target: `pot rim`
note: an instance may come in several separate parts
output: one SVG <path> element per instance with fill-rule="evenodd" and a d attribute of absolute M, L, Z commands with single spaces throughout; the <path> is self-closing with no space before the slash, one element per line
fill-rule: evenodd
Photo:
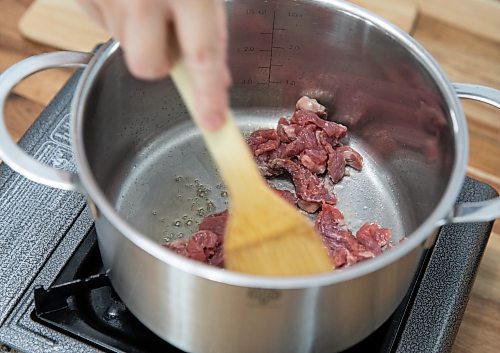
<path fill-rule="evenodd" d="M 450 213 L 464 182 L 468 157 L 468 133 L 466 120 L 457 96 L 450 82 L 434 58 L 412 37 L 386 20 L 364 9 L 352 4 L 334 0 L 317 0 L 317 2 L 326 3 L 347 14 L 368 22 L 401 44 L 426 70 L 440 91 L 447 106 L 455 140 L 454 152 L 456 156 L 449 181 L 443 196 L 429 217 L 401 243 L 373 259 L 359 263 L 350 268 L 317 275 L 283 277 L 273 276 L 261 276 L 238 273 L 200 263 L 183 257 L 171 251 L 167 251 L 159 244 L 135 229 L 120 216 L 99 187 L 90 169 L 83 143 L 83 118 L 85 111 L 85 102 L 97 75 L 108 59 L 119 47 L 119 42 L 111 40 L 100 48 L 83 73 L 77 86 L 71 106 L 71 130 L 74 154 L 79 168 L 79 177 L 83 190 L 95 204 L 100 212 L 120 233 L 137 246 L 160 261 L 187 273 L 217 282 L 246 287 L 281 289 L 296 289 L 331 285 L 360 277 L 384 268 L 423 244 L 436 228 L 440 221 Z"/>

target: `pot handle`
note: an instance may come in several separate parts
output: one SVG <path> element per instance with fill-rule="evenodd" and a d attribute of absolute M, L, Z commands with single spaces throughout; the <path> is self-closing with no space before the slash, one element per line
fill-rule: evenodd
<path fill-rule="evenodd" d="M 0 76 L 0 159 L 2 160 L 14 170 L 32 181 L 56 188 L 67 190 L 77 190 L 76 175 L 66 171 L 53 168 L 36 160 L 25 152 L 14 142 L 7 129 L 5 123 L 4 113 L 6 100 L 11 90 L 23 79 L 35 73 L 46 69 L 64 67 L 84 67 L 89 62 L 93 55 L 90 53 L 66 51 L 60 51 L 36 55 L 25 59 L 15 64 L 3 72 Z"/>
<path fill-rule="evenodd" d="M 464 203 L 455 205 L 454 209 L 446 220 L 443 220 L 442 224 L 451 223 L 484 222 L 495 220 L 496 218 L 500 217 L 500 197 L 498 197 L 493 199 L 479 202 Z M 456 83 L 453 86 L 459 98 L 474 99 L 475 100 L 492 105 L 500 109 L 500 91 L 492 88 L 472 84 Z"/>

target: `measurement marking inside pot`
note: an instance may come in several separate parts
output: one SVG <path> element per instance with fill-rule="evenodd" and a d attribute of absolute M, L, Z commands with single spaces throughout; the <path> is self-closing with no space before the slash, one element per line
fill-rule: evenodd
<path fill-rule="evenodd" d="M 276 9 L 273 12 L 272 26 L 271 31 L 267 32 L 260 32 L 260 34 L 265 35 L 271 35 L 271 41 L 269 49 L 258 49 L 258 52 L 269 53 L 269 65 L 265 65 L 258 66 L 258 69 L 268 69 L 267 82 L 255 82 L 260 85 L 267 84 L 268 86 L 271 84 L 282 84 L 285 82 L 281 80 L 271 80 L 272 70 L 273 67 L 284 67 L 284 64 L 273 64 L 273 51 L 276 49 L 285 50 L 289 47 L 280 46 L 279 44 L 275 44 L 275 35 L 276 31 L 286 31 L 287 29 L 276 26 Z M 301 49 L 297 46 L 293 46 L 289 49 L 294 49 L 296 50 Z M 287 79 L 286 84 L 294 85 L 295 82 L 290 83 Z M 292 17 L 297 17 L 295 13 L 292 14 L 295 16 L 288 15 Z"/>
<path fill-rule="evenodd" d="M 274 9 L 273 14 L 272 30 L 271 39 L 271 48 L 269 64 L 268 79 L 268 85 L 270 84 L 271 80 L 271 72 L 272 64 L 273 52 L 274 42 L 275 24 L 276 12 Z"/>

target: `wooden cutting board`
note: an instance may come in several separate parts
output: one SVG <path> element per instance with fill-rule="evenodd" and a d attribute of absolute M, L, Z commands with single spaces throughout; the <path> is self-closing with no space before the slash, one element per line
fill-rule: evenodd
<path fill-rule="evenodd" d="M 498 42 L 500 39 L 500 0 L 462 0 L 458 1 L 452 0 L 419 0 L 419 14 L 430 17 L 441 22 L 464 30 L 474 35 L 478 35 L 484 38 Z"/>
<path fill-rule="evenodd" d="M 90 20 L 81 9 L 75 0 L 35 0 L 26 11 L 19 21 L 19 29 L 22 35 L 31 40 L 61 49 L 67 50 L 90 51 L 94 48 L 96 44 L 107 41 L 110 37 L 104 30 Z"/>
<path fill-rule="evenodd" d="M 106 32 L 88 19 L 78 5 L 75 0 L 35 0 L 22 17 L 19 23 L 19 28 L 23 36 L 34 41 L 49 45 L 59 49 L 87 51 L 91 50 L 96 44 L 107 40 L 109 36 Z M 374 12 L 394 23 L 404 30 L 410 32 L 414 25 L 417 15 L 416 0 L 354 0 L 353 2 Z"/>

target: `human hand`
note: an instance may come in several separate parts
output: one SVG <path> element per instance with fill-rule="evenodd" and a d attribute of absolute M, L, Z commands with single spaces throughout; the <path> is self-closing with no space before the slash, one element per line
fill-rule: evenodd
<path fill-rule="evenodd" d="M 161 78 L 167 75 L 174 64 L 169 57 L 169 39 L 174 31 L 182 54 L 192 78 L 197 102 L 195 108 L 203 126 L 209 130 L 215 131 L 222 125 L 228 104 L 228 96 L 227 89 L 230 83 L 230 76 L 226 60 L 227 36 L 225 12 L 223 0 L 77 0 L 91 18 L 106 29 L 120 44 L 124 52 L 126 63 L 131 73 L 138 78 L 152 80 Z"/>

